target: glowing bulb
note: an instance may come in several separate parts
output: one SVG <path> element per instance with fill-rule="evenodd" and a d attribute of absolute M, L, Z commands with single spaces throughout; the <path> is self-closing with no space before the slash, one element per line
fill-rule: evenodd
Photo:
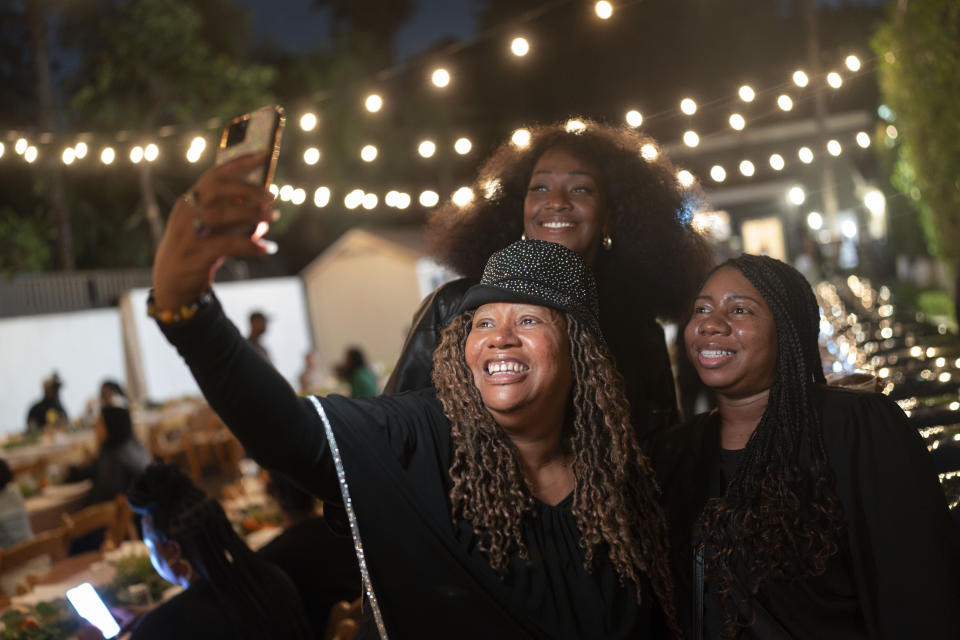
<path fill-rule="evenodd" d="M 813 162 L 814 156 L 812 150 L 807 147 L 801 147 L 798 151 L 798 156 L 801 161 L 805 164 L 809 164 Z"/>
<path fill-rule="evenodd" d="M 27 149 L 29 145 L 28 141 L 24 138 L 20 137 L 15 143 L 14 149 L 17 155 L 23 155 Z"/>
<path fill-rule="evenodd" d="M 895 126 L 891 124 L 886 127 L 885 132 L 888 137 L 895 140 L 898 136 L 898 131 Z"/>
<path fill-rule="evenodd" d="M 189 162 L 194 163 L 198 161 L 206 147 L 206 140 L 202 137 L 198 136 L 192 139 L 191 143 L 186 155 Z"/>
<path fill-rule="evenodd" d="M 739 88 L 738 92 L 739 98 L 745 102 L 752 102 L 755 98 L 755 91 L 748 85 L 744 85 Z"/>
<path fill-rule="evenodd" d="M 439 195 L 435 191 L 429 190 L 425 190 L 420 194 L 419 199 L 419 203 L 424 207 L 432 207 L 436 206 L 439 202 Z"/>
<path fill-rule="evenodd" d="M 465 186 L 458 189 L 452 196 L 452 200 L 458 207 L 463 207 L 469 204 L 473 199 L 474 195 L 472 190 L 468 187 Z"/>
<path fill-rule="evenodd" d="M 515 37 L 512 41 L 510 47 L 513 54 L 518 57 L 524 57 L 529 51 L 529 43 L 524 37 Z"/>
<path fill-rule="evenodd" d="M 383 101 L 381 97 L 377 94 L 371 94 L 366 97 L 365 102 L 365 107 L 369 112 L 373 113 L 377 112 L 381 109 L 383 105 Z"/>
<path fill-rule="evenodd" d="M 419 143 L 418 150 L 419 155 L 424 158 L 428 158 L 432 157 L 435 153 L 436 147 L 435 143 L 429 140 L 424 140 Z"/>
<path fill-rule="evenodd" d="M 659 153 L 656 147 L 652 144 L 643 144 L 640 151 L 641 155 L 644 159 L 648 161 L 652 161 L 657 158 Z"/>
<path fill-rule="evenodd" d="M 314 203 L 316 207 L 324 207 L 328 205 L 331 197 L 331 193 L 329 188 L 325 186 L 321 186 L 316 189 L 314 195 Z"/>
<path fill-rule="evenodd" d="M 301 129 L 308 132 L 314 130 L 318 124 L 318 120 L 317 115 L 311 112 L 307 112 L 302 115 L 299 122 Z"/>
<path fill-rule="evenodd" d="M 454 145 L 454 149 L 456 153 L 460 155 L 464 155 L 470 152 L 472 148 L 472 143 L 468 138 L 462 137 L 457 139 Z"/>
<path fill-rule="evenodd" d="M 714 165 L 710 171 L 711 178 L 716 182 L 723 182 L 726 178 L 726 172 L 724 168 L 719 165 Z"/>
<path fill-rule="evenodd" d="M 158 146 L 153 143 L 149 143 L 144 149 L 144 159 L 150 162 L 154 162 L 158 158 L 159 152 Z"/>
<path fill-rule="evenodd" d="M 434 85 L 439 88 L 443 88 L 449 85 L 451 77 L 448 71 L 443 68 L 438 68 L 431 74 L 431 80 Z"/>
<path fill-rule="evenodd" d="M 102 163 L 108 165 L 113 163 L 116 157 L 115 150 L 111 147 L 107 147 L 103 148 L 100 155 L 100 159 Z"/>
<path fill-rule="evenodd" d="M 129 155 L 131 161 L 135 164 L 139 163 L 143 160 L 144 156 L 144 150 L 141 146 L 137 145 L 132 148 Z"/>
<path fill-rule="evenodd" d="M 809 79 L 806 73 L 802 70 L 798 70 L 793 73 L 792 79 L 795 85 L 802 88 L 807 86 L 809 83 Z"/>
<path fill-rule="evenodd" d="M 304 203 L 306 199 L 306 192 L 302 187 L 294 189 L 290 199 L 294 205 L 300 205 Z"/>
<path fill-rule="evenodd" d="M 572 133 L 578 133 L 583 131 L 587 128 L 584 122 L 578 119 L 571 119 L 567 121 L 565 127 L 567 132 Z"/>
<path fill-rule="evenodd" d="M 790 188 L 787 194 L 787 198 L 789 202 L 797 206 L 802 205 L 806 198 L 806 194 L 802 187 L 796 186 Z"/>
<path fill-rule="evenodd" d="M 65 165 L 69 165 L 73 163 L 76 157 L 75 152 L 73 148 L 67 147 L 62 152 L 62 161 Z"/>
<path fill-rule="evenodd" d="M 191 163 L 196 163 L 200 158 L 202 152 L 195 147 L 188 148 L 186 155 L 186 159 Z"/>
<path fill-rule="evenodd" d="M 279 193 L 279 187 L 275 184 L 270 184 L 268 188 L 268 190 L 275 198 L 278 197 Z"/>
<path fill-rule="evenodd" d="M 75 157 L 78 159 L 82 159 L 86 156 L 88 151 L 88 147 L 86 143 L 81 141 L 76 144 L 74 148 Z M 0 155 L 2 155 L 1 151 Z"/>
<path fill-rule="evenodd" d="M 855 72 L 859 71 L 861 67 L 861 63 L 858 57 L 854 55 L 848 55 L 845 59 L 845 64 L 850 71 Z"/>
<path fill-rule="evenodd" d="M 345 196 L 344 201 L 344 205 L 351 210 L 355 209 L 363 203 L 364 193 L 361 189 L 354 189 Z"/>
<path fill-rule="evenodd" d="M 857 225 L 854 220 L 846 219 L 841 224 L 841 233 L 849 239 L 853 239 L 857 234 Z"/>
<path fill-rule="evenodd" d="M 745 119 L 741 114 L 737 113 L 732 113 L 729 118 L 729 123 L 732 128 L 739 131 L 744 129 L 746 124 Z"/>
<path fill-rule="evenodd" d="M 780 171 L 784 169 L 785 165 L 784 158 L 779 154 L 775 153 L 770 156 L 769 161 L 770 166 L 776 171 Z"/>
<path fill-rule="evenodd" d="M 697 104 L 693 99 L 689 98 L 685 98 L 680 102 L 680 107 L 682 112 L 687 115 L 692 115 L 696 113 L 697 109 Z"/>
<path fill-rule="evenodd" d="M 625 118 L 628 125 L 635 128 L 641 126 L 643 121 L 642 115 L 639 111 L 635 110 L 631 110 L 626 113 Z"/>
<path fill-rule="evenodd" d="M 835 89 L 842 87 L 842 78 L 839 73 L 835 72 L 830 72 L 827 76 L 827 82 L 829 86 Z"/>
<path fill-rule="evenodd" d="M 304 151 L 303 158 L 305 163 L 309 165 L 315 165 L 320 160 L 321 154 L 319 149 L 315 147 L 310 147 Z"/>
<path fill-rule="evenodd" d="M 364 193 L 362 200 L 362 205 L 364 209 L 369 210 L 375 209 L 378 203 L 378 198 L 375 193 Z"/>
<path fill-rule="evenodd" d="M 791 98 L 787 94 L 783 94 L 778 97 L 777 102 L 780 109 L 784 111 L 788 111 L 792 110 L 793 106 L 793 102 Z"/>
<path fill-rule="evenodd" d="M 694 183 L 695 179 L 692 173 L 687 170 L 680 170 L 677 174 L 677 178 L 678 182 L 682 187 L 687 188 L 691 187 Z"/>
<path fill-rule="evenodd" d="M 691 130 L 685 132 L 683 136 L 683 141 L 687 146 L 692 147 L 696 147 L 699 143 L 699 137 L 697 133 Z"/>
<path fill-rule="evenodd" d="M 37 159 L 38 155 L 38 150 L 35 145 L 28 146 L 23 155 L 25 160 L 29 163 L 33 163 Z"/>
<path fill-rule="evenodd" d="M 385 196 L 384 201 L 385 205 L 391 207 L 395 206 L 396 199 L 399 195 L 398 191 L 393 190 L 389 190 Z"/>
<path fill-rule="evenodd" d="M 755 173 L 755 166 L 751 161 L 747 160 L 743 160 L 739 165 L 739 169 L 742 175 L 746 177 L 752 177 Z"/>
<path fill-rule="evenodd" d="M 281 201 L 291 201 L 293 196 L 294 191 L 294 187 L 288 184 L 282 186 L 279 191 L 279 197 Z"/>
<path fill-rule="evenodd" d="M 595 3 L 595 12 L 597 16 L 601 19 L 605 20 L 609 19 L 612 15 L 613 9 L 612 4 L 606 0 L 601 0 Z"/>
<path fill-rule="evenodd" d="M 827 144 L 827 150 L 830 155 L 835 157 L 841 155 L 842 151 L 842 145 L 836 139 L 830 139 Z"/>
<path fill-rule="evenodd" d="M 366 162 L 371 162 L 375 160 L 377 156 L 378 152 L 377 148 L 372 145 L 365 145 L 361 150 L 361 159 Z"/>
<path fill-rule="evenodd" d="M 856 143 L 862 148 L 869 148 L 871 141 L 870 137 L 865 131 L 861 131 L 856 134 Z"/>
<path fill-rule="evenodd" d="M 808 214 L 807 219 L 807 223 L 810 228 L 815 231 L 820 230 L 823 225 L 823 220 L 822 216 L 819 212 L 813 211 Z"/>
<path fill-rule="evenodd" d="M 873 189 L 864 194 L 863 201 L 865 206 L 873 215 L 879 215 L 883 213 L 885 209 L 885 196 L 880 190 Z"/>
<path fill-rule="evenodd" d="M 531 138 L 530 132 L 527 129 L 521 128 L 514 131 L 511 137 L 511 142 L 518 147 L 523 148 L 529 145 Z"/>
<path fill-rule="evenodd" d="M 4 154 L 5 150 L 5 146 L 1 141 L 0 143 L 0 157 L 1 159 Z"/>
<path fill-rule="evenodd" d="M 410 206 L 411 202 L 411 198 L 409 194 L 402 192 L 396 196 L 395 201 L 395 207 L 402 210 L 406 209 Z"/>

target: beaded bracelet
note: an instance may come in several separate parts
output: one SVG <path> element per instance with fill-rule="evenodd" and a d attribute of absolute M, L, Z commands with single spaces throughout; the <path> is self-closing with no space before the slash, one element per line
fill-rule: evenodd
<path fill-rule="evenodd" d="M 153 289 L 151 289 L 147 301 L 147 315 L 162 324 L 172 324 L 177 323 L 191 319 L 200 309 L 210 304 L 213 299 L 213 293 L 212 289 L 207 289 L 198 299 L 191 303 L 183 305 L 178 309 L 174 310 L 170 309 L 157 309 L 155 302 Z"/>

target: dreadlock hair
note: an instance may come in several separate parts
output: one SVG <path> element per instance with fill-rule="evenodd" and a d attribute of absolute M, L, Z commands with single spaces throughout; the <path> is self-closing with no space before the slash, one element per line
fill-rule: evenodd
<path fill-rule="evenodd" d="M 708 502 L 700 521 L 707 577 L 716 582 L 725 614 L 724 637 L 734 637 L 738 607 L 754 598 L 763 583 L 791 581 L 823 574 L 829 558 L 838 551 L 838 540 L 842 525 L 839 502 L 833 488 L 833 474 L 825 450 L 820 416 L 811 396 L 815 385 L 826 384 L 818 347 L 819 321 L 818 303 L 808 282 L 798 270 L 771 257 L 745 254 L 717 266 L 737 268 L 760 293 L 774 315 L 778 344 L 777 358 L 768 403 L 761 420 L 748 441 L 743 459 L 724 496 Z"/>
<path fill-rule="evenodd" d="M 574 382 L 563 441 L 573 459 L 572 467 L 576 480 L 572 510 L 582 537 L 580 543 L 585 551 L 585 568 L 590 572 L 598 552 L 605 550 L 622 583 L 628 580 L 636 586 L 638 603 L 641 599 L 641 573 L 648 577 L 675 635 L 680 636 L 676 626 L 672 581 L 668 561 L 669 548 L 665 520 L 657 499 L 658 489 L 648 460 L 638 445 L 630 420 L 621 377 L 604 349 L 572 314 L 565 313 Z M 453 447 L 450 475 L 453 482 L 450 492 L 452 525 L 456 531 L 460 519 L 468 521 L 478 536 L 478 547 L 487 555 L 494 570 L 503 577 L 509 573 L 510 556 L 515 552 L 526 559 L 527 549 L 521 533 L 521 520 L 532 513 L 535 500 L 522 472 L 518 451 L 484 406 L 463 353 L 474 315 L 472 310 L 457 317 L 442 331 L 439 345 L 434 354 L 433 384 L 450 424 Z"/>
<path fill-rule="evenodd" d="M 429 250 L 437 260 L 465 276 L 479 278 L 490 255 L 519 239 L 523 231 L 523 210 L 533 168 L 542 155 L 550 149 L 561 148 L 596 168 L 604 209 L 608 215 L 612 249 L 598 252 L 592 267 L 597 277 L 602 316 L 613 318 L 626 301 L 642 301 L 643 316 L 681 316 L 713 260 L 705 240 L 687 224 L 701 194 L 695 189 L 682 189 L 675 178 L 676 170 L 661 150 L 653 160 L 644 158 L 640 150 L 647 144 L 658 150 L 656 141 L 630 128 L 586 120 L 584 129 L 572 132 L 562 123 L 528 127 L 531 142 L 522 148 L 507 140 L 481 166 L 471 187 L 477 196 L 464 208 L 448 203 L 433 213 L 428 221 Z"/>
<path fill-rule="evenodd" d="M 151 517 L 153 527 L 160 542 L 177 542 L 184 558 L 190 562 L 195 572 L 210 584 L 221 607 L 226 624 L 232 631 L 232 637 L 252 640 L 266 637 L 305 638 L 307 625 L 301 614 L 294 617 L 291 607 L 276 607 L 276 595 L 269 593 L 264 583 L 262 567 L 267 564 L 254 554 L 233 529 L 220 504 L 200 490 L 183 471 L 174 465 L 153 462 L 137 479 L 127 495 L 134 512 Z"/>

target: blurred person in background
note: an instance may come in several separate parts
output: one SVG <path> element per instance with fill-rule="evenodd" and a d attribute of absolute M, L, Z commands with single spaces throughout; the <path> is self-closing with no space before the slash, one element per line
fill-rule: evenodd
<path fill-rule="evenodd" d="M 115 406 L 104 406 L 95 425 L 95 433 L 98 445 L 98 451 L 94 460 L 89 465 L 71 468 L 67 480 L 71 482 L 90 479 L 94 482 L 88 501 L 93 504 L 113 499 L 116 495 L 124 493 L 128 490 L 133 480 L 141 474 L 151 462 L 152 458 L 134 434 L 130 413 L 128 409 Z"/>
<path fill-rule="evenodd" d="M 5 460 L 0 459 L 0 548 L 9 548 L 21 542 L 30 538 L 33 534 L 23 498 L 19 488 L 13 481 L 13 474 Z"/>
<path fill-rule="evenodd" d="M 284 572 L 252 552 L 234 530 L 219 503 L 200 490 L 181 469 L 172 465 L 156 463 L 148 467 L 127 494 L 131 507 L 142 516 L 143 539 L 149 549 L 152 563 L 158 574 L 172 584 L 183 587 L 184 591 L 144 615 L 133 629 L 132 640 L 216 640 L 261 640 L 265 638 L 307 639 L 312 637 L 297 590 Z"/>
<path fill-rule="evenodd" d="M 267 317 L 261 310 L 255 310 L 249 314 L 249 332 L 247 340 L 253 349 L 267 362 L 272 362 L 268 352 L 261 342 L 261 339 L 267 331 Z"/>
<path fill-rule="evenodd" d="M 352 602 L 361 596 L 361 580 L 352 539 L 349 534 L 339 536 L 333 532 L 316 509 L 318 502 L 314 496 L 303 490 L 282 473 L 271 471 L 266 492 L 277 501 L 284 515 L 284 531 L 257 552 L 259 556 L 279 566 L 292 580 L 299 592 L 315 637 L 321 640 L 324 636 L 331 607 L 341 601 Z"/>
<path fill-rule="evenodd" d="M 356 398 L 361 397 L 372 397 L 378 395 L 379 386 L 376 374 L 368 367 L 363 351 L 358 347 L 347 348 L 343 362 L 337 365 L 335 369 L 337 377 L 349 384 L 350 390 L 350 397 Z"/>
<path fill-rule="evenodd" d="M 43 398 L 29 408 L 27 419 L 27 432 L 38 432 L 48 425 L 65 424 L 68 420 L 67 414 L 60 400 L 59 393 L 63 383 L 56 371 L 51 376 L 43 381 Z"/>

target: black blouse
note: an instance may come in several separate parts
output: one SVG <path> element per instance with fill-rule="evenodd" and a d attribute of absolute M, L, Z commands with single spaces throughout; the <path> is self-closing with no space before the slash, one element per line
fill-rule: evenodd
<path fill-rule="evenodd" d="M 487 557 L 477 548 L 475 535 L 467 521 L 452 524 L 448 502 L 450 454 L 449 424 L 431 390 L 388 397 L 355 399 L 333 396 L 320 400 L 340 454 L 372 583 L 388 633 L 395 638 L 432 637 L 485 638 L 648 638 L 655 610 L 651 586 L 645 581 L 641 586 L 644 604 L 638 605 L 634 586 L 622 586 L 605 549 L 598 549 L 592 571 L 586 571 L 576 520 L 571 512 L 572 495 L 555 506 L 537 502 L 535 513 L 523 521 L 522 531 L 530 556 L 525 560 L 514 554 L 507 579 L 502 579 L 491 569 Z M 186 323 L 161 327 L 186 361 L 211 405 L 262 466 L 283 471 L 325 500 L 340 500 L 337 472 L 322 420 L 310 398 L 299 398 L 274 369 L 255 354 L 215 302 Z"/>

